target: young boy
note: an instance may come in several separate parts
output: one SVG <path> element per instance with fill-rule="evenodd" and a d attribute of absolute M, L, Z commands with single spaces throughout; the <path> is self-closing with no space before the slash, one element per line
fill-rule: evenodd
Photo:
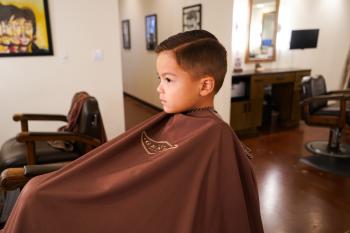
<path fill-rule="evenodd" d="M 226 71 L 226 50 L 211 33 L 203 30 L 198 30 L 176 34 L 163 42 L 155 49 L 158 55 L 157 67 L 160 83 L 157 89 L 164 111 L 57 171 L 34 178 L 24 188 L 3 232 L 50 233 L 62 232 L 121 233 L 263 233 L 260 214 L 257 189 L 252 169 L 240 142 L 227 124 L 223 122 L 213 108 L 213 98 L 221 87 Z"/>
<path fill-rule="evenodd" d="M 214 96 L 222 85 L 227 69 L 226 54 L 226 50 L 217 40 L 213 35 L 208 32 L 199 30 L 185 33 L 181 33 L 169 38 L 161 43 L 156 49 L 158 55 L 157 64 L 158 75 L 161 81 L 157 90 L 160 94 L 160 98 L 164 111 L 168 113 L 177 113 L 195 109 L 213 107 Z"/>

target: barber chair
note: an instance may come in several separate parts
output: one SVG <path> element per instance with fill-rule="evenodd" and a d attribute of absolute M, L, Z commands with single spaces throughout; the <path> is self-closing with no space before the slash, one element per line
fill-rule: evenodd
<path fill-rule="evenodd" d="M 301 162 L 312 166 L 322 170 L 334 172 L 341 175 L 349 173 L 350 175 L 350 159 L 350 145 L 340 143 L 341 133 L 345 126 L 350 123 L 349 107 L 350 97 L 350 90 L 342 90 L 327 92 L 325 80 L 321 74 L 315 77 L 304 77 L 302 83 L 302 117 L 306 124 L 311 126 L 326 127 L 330 128 L 329 138 L 328 141 L 312 141 L 305 144 L 306 149 L 314 155 L 301 158 Z"/>
<path fill-rule="evenodd" d="M 85 92 L 78 92 L 73 98 L 71 107 L 67 116 L 63 115 L 35 114 L 18 114 L 14 115 L 13 120 L 21 122 L 21 131 L 15 138 L 11 138 L 2 145 L 0 152 L 0 167 L 1 177 L 0 186 L 2 190 L 2 197 L 3 207 L 1 212 L 0 223 L 6 221 L 19 194 L 20 190 L 31 177 L 59 169 L 70 161 L 74 160 L 81 156 L 92 149 L 100 145 L 106 141 L 105 133 L 102 120 L 97 101 L 94 97 L 90 96 Z M 65 127 L 61 127 L 60 130 L 52 132 L 33 132 L 28 130 L 28 121 L 61 121 L 69 123 Z M 63 147 L 58 149 L 56 145 L 66 145 L 66 143 L 70 145 L 68 149 Z"/>

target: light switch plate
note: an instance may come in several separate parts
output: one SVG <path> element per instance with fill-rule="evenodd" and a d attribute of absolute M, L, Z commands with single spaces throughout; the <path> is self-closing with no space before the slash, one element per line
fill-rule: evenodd
<path fill-rule="evenodd" d="M 96 49 L 93 54 L 93 60 L 96 61 L 102 61 L 104 58 L 103 51 L 100 49 Z"/>

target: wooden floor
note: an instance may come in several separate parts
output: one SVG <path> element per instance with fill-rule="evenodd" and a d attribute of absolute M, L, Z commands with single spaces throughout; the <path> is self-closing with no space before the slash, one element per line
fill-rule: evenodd
<path fill-rule="evenodd" d="M 160 112 L 160 109 L 157 109 L 146 105 L 136 99 L 124 94 L 124 103 L 125 119 L 125 123 L 126 129 L 129 129 L 137 124 L 142 122 L 152 116 Z"/>
<path fill-rule="evenodd" d="M 309 154 L 304 148 L 304 143 L 311 140 L 322 139 L 327 140 L 328 136 L 328 130 L 323 128 L 309 127 L 301 123 L 300 127 L 292 130 L 283 130 L 278 132 L 264 133 L 257 137 L 241 140 L 245 143 L 252 149 L 255 155 L 252 161 L 258 182 L 260 199 L 261 210 L 264 227 L 266 233 L 350 233 L 350 178 L 343 177 L 320 171 L 299 163 L 298 159 Z M 126 124 L 128 128 L 140 122 L 158 112 L 156 109 L 150 108 L 131 98 L 126 96 L 125 101 Z"/>

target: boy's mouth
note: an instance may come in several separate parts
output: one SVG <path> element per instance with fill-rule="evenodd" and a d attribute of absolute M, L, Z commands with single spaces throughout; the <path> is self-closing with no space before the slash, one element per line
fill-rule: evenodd
<path fill-rule="evenodd" d="M 159 95 L 159 99 L 162 104 L 166 102 L 165 99 L 164 99 L 160 96 Z"/>

